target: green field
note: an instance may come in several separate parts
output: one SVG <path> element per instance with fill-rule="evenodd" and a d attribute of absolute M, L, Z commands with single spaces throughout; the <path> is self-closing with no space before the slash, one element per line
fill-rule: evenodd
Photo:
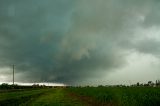
<path fill-rule="evenodd" d="M 0 106 L 158 106 L 160 103 L 160 88 L 148 87 L 89 87 L 77 88 L 72 87 L 68 88 L 48 88 L 19 90 L 10 90 L 3 92 L 2 90 L 0 93 Z"/>

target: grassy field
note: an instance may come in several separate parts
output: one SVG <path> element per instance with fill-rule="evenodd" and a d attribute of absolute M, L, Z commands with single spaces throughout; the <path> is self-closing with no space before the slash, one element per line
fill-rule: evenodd
<path fill-rule="evenodd" d="M 75 98 L 68 97 L 68 92 L 65 91 L 67 90 L 60 88 L 47 88 L 49 89 L 44 88 L 46 89 L 28 90 L 30 89 L 20 91 L 16 91 L 16 90 L 12 92 L 10 89 L 9 92 L 4 91 L 6 92 L 2 93 L 1 91 L 0 96 L 0 106 L 83 106 L 86 104 L 83 104 Z"/>
<path fill-rule="evenodd" d="M 129 106 L 159 106 L 160 102 L 160 88 L 146 87 L 100 87 L 96 88 L 92 87 L 94 88 L 75 88 L 67 89 L 74 94 L 79 95 L 82 97 L 89 97 L 93 99 L 93 101 L 97 101 L 97 104 L 104 105 Z"/>
<path fill-rule="evenodd" d="M 7 92 L 0 92 L 0 106 L 158 106 L 160 103 L 160 88 L 148 87 L 90 87 L 76 88 L 73 87 L 69 88 L 45 88 L 37 89 L 17 90 L 10 90 Z"/>

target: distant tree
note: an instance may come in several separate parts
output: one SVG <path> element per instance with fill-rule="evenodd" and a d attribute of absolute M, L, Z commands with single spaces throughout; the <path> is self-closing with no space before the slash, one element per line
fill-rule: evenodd
<path fill-rule="evenodd" d="M 160 80 L 156 80 L 156 86 L 160 86 Z"/>
<path fill-rule="evenodd" d="M 154 86 L 154 83 L 152 81 L 148 81 L 148 86 Z"/>
<path fill-rule="evenodd" d="M 1 89 L 10 89 L 12 87 L 6 83 L 2 83 L 0 86 Z"/>
<path fill-rule="evenodd" d="M 98 87 L 105 87 L 102 85 L 98 85 Z"/>

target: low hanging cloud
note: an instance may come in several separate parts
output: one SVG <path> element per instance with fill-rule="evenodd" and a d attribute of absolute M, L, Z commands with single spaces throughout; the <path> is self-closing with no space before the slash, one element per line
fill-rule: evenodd
<path fill-rule="evenodd" d="M 17 81 L 24 82 L 43 82 L 41 81 L 59 82 L 69 84 L 80 84 L 82 80 L 95 78 L 99 79 L 104 73 L 112 73 L 116 69 L 127 66 L 126 56 L 133 50 L 144 54 L 150 54 L 158 58 L 159 51 L 160 39 L 158 36 L 160 33 L 158 31 L 160 27 L 159 21 L 160 17 L 159 8 L 160 2 L 157 0 L 138 0 L 140 1 L 116 0 L 44 0 L 8 0 L 6 1 L 0 1 L 0 67 L 2 68 L 11 67 L 12 63 L 16 65 L 16 74 L 18 74 Z M 0 70 L 0 73 L 4 73 L 5 70 Z M 7 74 L 0 74 L 3 76 Z"/>

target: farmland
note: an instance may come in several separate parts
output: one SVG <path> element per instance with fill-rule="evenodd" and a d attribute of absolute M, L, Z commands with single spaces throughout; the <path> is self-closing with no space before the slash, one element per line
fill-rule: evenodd
<path fill-rule="evenodd" d="M 67 90 L 70 90 L 73 94 L 80 95 L 82 96 L 80 97 L 88 97 L 92 98 L 92 101 L 97 101 L 96 104 L 104 105 L 127 106 L 158 106 L 156 105 L 160 104 L 160 88 L 146 87 L 93 87 L 89 88 L 88 87 L 84 88 L 72 88 Z"/>
<path fill-rule="evenodd" d="M 0 92 L 0 106 L 157 106 L 160 102 L 160 88 L 158 87 L 79 87 L 59 88 L 49 88 L 45 87 L 47 88 L 31 89 L 33 88 L 28 89 L 16 90 L 9 90 L 4 92 Z"/>

